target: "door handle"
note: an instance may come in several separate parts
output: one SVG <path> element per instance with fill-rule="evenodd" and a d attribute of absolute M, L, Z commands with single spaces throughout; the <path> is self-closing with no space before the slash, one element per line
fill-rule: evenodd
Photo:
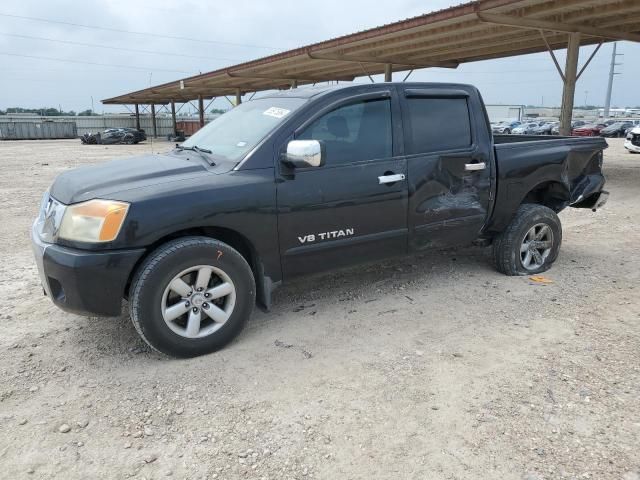
<path fill-rule="evenodd" d="M 479 163 L 473 163 L 465 164 L 465 170 L 468 171 L 478 171 L 486 169 L 486 164 L 485 162 L 481 162 Z"/>
<path fill-rule="evenodd" d="M 405 178 L 406 178 L 404 174 L 394 174 L 390 175 L 386 175 L 380 176 L 378 177 L 379 183 L 380 184 L 387 184 L 394 183 L 405 180 Z"/>

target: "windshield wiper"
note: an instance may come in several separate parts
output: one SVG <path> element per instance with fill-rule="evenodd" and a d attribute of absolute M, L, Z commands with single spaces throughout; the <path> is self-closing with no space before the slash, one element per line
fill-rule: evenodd
<path fill-rule="evenodd" d="M 208 156 L 202 155 L 205 154 L 212 155 L 213 153 L 211 150 L 204 148 L 196 146 L 196 145 L 188 147 L 180 145 L 176 145 L 176 148 L 181 151 L 193 151 L 200 154 L 201 157 L 207 161 L 210 166 L 216 166 L 215 162 L 211 161 Z"/>

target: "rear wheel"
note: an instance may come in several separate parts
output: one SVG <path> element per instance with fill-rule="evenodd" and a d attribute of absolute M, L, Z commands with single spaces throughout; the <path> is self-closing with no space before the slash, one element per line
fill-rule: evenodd
<path fill-rule="evenodd" d="M 514 218 L 505 231 L 496 238 L 493 245 L 494 260 L 498 270 L 507 275 L 526 275 L 540 273 L 548 270 L 556 259 L 558 255 L 562 240 L 562 230 L 560 220 L 554 211 L 545 206 L 533 204 L 525 204 L 520 207 Z"/>
<path fill-rule="evenodd" d="M 189 237 L 172 241 L 160 247 L 149 256 L 139 268 L 132 282 L 131 295 L 131 318 L 138 333 L 153 348 L 165 354 L 180 357 L 192 357 L 212 352 L 229 343 L 242 329 L 252 311 L 255 300 L 255 282 L 251 269 L 242 255 L 225 243 L 205 237 Z"/>

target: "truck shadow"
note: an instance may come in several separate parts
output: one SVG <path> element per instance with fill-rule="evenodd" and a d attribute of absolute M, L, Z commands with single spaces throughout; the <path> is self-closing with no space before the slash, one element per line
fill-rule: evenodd
<path fill-rule="evenodd" d="M 435 250 L 408 256 L 400 256 L 377 262 L 373 262 L 330 272 L 317 274 L 290 281 L 274 292 L 274 310 L 282 307 L 286 308 L 297 302 L 322 299 L 332 300 L 341 298 L 345 295 L 356 295 L 377 286 L 398 287 L 416 281 L 427 283 L 435 281 L 441 276 L 446 275 L 467 276 L 472 273 L 482 271 L 490 272 L 494 269 L 491 264 L 490 252 L 488 248 L 471 246 L 465 247 Z"/>
<path fill-rule="evenodd" d="M 314 302 L 338 303 L 361 298 L 365 301 L 377 296 L 383 297 L 389 293 L 416 283 L 426 286 L 443 278 L 458 277 L 462 279 L 475 275 L 499 274 L 492 269 L 489 249 L 477 247 L 465 247 L 392 258 L 382 261 L 296 279 L 276 290 L 274 294 L 272 311 L 265 313 L 256 308 L 247 328 L 237 341 L 262 335 L 272 322 L 285 323 L 290 320 L 300 320 L 298 313 Z M 72 332 L 76 353 L 83 358 L 85 352 L 90 352 L 91 358 L 103 356 L 130 358 L 139 355 L 151 357 L 155 360 L 168 358 L 152 350 L 138 335 L 130 320 L 127 302 L 123 302 L 122 316 L 110 318 L 81 318 Z"/>
<path fill-rule="evenodd" d="M 365 304 L 402 296 L 411 299 L 408 292 L 446 284 L 456 289 L 466 290 L 470 285 L 481 289 L 485 285 L 496 285 L 508 278 L 498 272 L 493 267 L 490 248 L 470 247 L 431 251 L 411 256 L 399 257 L 293 280 L 274 292 L 272 311 L 265 313 L 256 308 L 244 332 L 225 349 L 251 349 L 266 342 L 273 343 L 273 336 L 303 322 L 312 322 L 316 313 L 332 305 L 344 305 L 344 309 L 358 309 Z M 101 357 L 120 358 L 125 362 L 173 360 L 154 351 L 141 340 L 129 318 L 128 305 L 123 301 L 123 315 L 113 318 L 83 318 L 77 323 L 81 326 L 72 330 L 75 354 L 92 362 Z M 584 249 L 565 246 L 564 251 L 558 262 L 556 276 L 564 272 L 571 277 L 575 274 L 575 265 L 597 261 L 593 258 L 586 262 Z M 459 304 L 450 304 L 451 309 L 460 308 Z M 517 288 L 518 283 L 508 282 Z M 529 294 L 537 293 L 532 289 Z"/>

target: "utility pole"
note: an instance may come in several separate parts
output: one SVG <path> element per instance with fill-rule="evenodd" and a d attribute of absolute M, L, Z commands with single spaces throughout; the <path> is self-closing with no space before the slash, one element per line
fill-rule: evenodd
<path fill-rule="evenodd" d="M 609 117 L 610 113 L 611 101 L 614 76 L 618 74 L 620 73 L 615 71 L 615 67 L 623 64 L 619 63 L 616 63 L 616 56 L 622 56 L 622 54 L 617 54 L 617 42 L 613 42 L 613 47 L 610 68 L 607 91 L 605 103 L 604 116 L 605 119 Z"/>

